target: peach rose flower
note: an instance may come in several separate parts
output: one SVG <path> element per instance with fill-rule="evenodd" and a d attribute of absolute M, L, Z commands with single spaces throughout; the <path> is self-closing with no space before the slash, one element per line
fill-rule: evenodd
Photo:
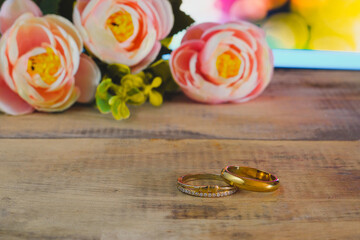
<path fill-rule="evenodd" d="M 183 39 L 182 45 L 172 53 L 170 61 L 171 69 L 175 80 L 180 86 L 186 95 L 192 99 L 201 102 L 215 104 L 229 102 L 244 102 L 254 98 L 261 94 L 270 82 L 274 69 L 272 52 L 265 41 L 265 36 L 262 30 L 256 26 L 250 23 L 240 21 L 238 22 L 232 22 L 222 25 L 215 23 L 205 23 L 194 26 L 189 29 Z"/>
<path fill-rule="evenodd" d="M 92 101 L 95 95 L 96 87 L 101 78 L 100 70 L 90 58 L 82 54 L 83 44 L 80 35 L 71 22 L 59 16 L 49 15 L 43 17 L 39 8 L 31 0 L 6 0 L 0 11 L 1 29 L 3 35 L 0 42 L 0 110 L 8 114 L 15 115 L 31 113 L 34 109 L 47 112 L 58 112 L 67 109 L 77 101 L 82 102 Z"/>
<path fill-rule="evenodd" d="M 154 61 L 160 51 L 161 47 L 160 40 L 164 39 L 170 32 L 173 26 L 174 18 L 171 5 L 168 0 L 79 0 L 75 6 L 73 17 L 74 22 L 84 40 L 85 45 L 88 50 L 102 61 L 111 64 L 123 64 L 131 67 L 133 72 L 137 72 L 145 68 Z"/>

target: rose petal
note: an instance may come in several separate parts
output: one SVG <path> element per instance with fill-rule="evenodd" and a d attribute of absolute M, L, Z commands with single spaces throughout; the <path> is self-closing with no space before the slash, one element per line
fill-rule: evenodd
<path fill-rule="evenodd" d="M 91 0 L 78 0 L 77 2 L 76 0 L 76 5 L 75 7 L 81 14 L 87 5 Z"/>
<path fill-rule="evenodd" d="M 83 47 L 83 42 L 79 32 L 78 31 L 72 23 L 66 19 L 62 17 L 60 17 L 56 15 L 47 15 L 43 18 L 45 19 L 52 24 L 53 24 L 57 27 L 60 27 L 66 31 L 75 41 L 78 47 L 79 51 L 82 51 Z"/>
<path fill-rule="evenodd" d="M 161 49 L 161 44 L 158 42 L 156 42 L 154 47 L 150 53 L 149 53 L 147 57 L 143 59 L 140 63 L 135 66 L 131 68 L 133 73 L 137 73 L 141 71 L 154 61 L 158 55 Z"/>
<path fill-rule="evenodd" d="M 34 111 L 35 110 L 18 95 L 9 88 L 1 76 L 0 77 L 0 111 L 7 113 L 5 114 L 14 115 L 19 115 L 28 114 Z"/>
<path fill-rule="evenodd" d="M 50 112 L 61 112 L 66 110 L 72 106 L 77 100 L 79 98 L 80 92 L 78 88 L 73 85 L 68 84 L 70 85 L 69 89 L 63 89 L 66 94 L 61 96 L 61 100 L 58 102 L 54 104 L 50 102 L 44 104 L 44 103 L 36 107 L 37 111 Z"/>
<path fill-rule="evenodd" d="M 101 74 L 100 70 L 96 64 L 91 58 L 84 54 L 82 54 L 80 60 L 80 65 L 78 71 L 75 76 L 75 83 L 78 88 L 79 88 L 80 92 L 80 96 L 78 100 L 78 102 L 83 103 L 88 103 L 94 100 L 97 86 L 100 82 L 101 78 Z"/>
<path fill-rule="evenodd" d="M 186 33 L 182 40 L 182 44 L 183 43 L 190 40 L 196 40 L 201 39 L 202 36 L 204 32 L 212 28 L 213 27 L 217 26 L 220 24 L 210 22 L 206 22 L 201 24 L 195 25 L 189 28 Z"/>
<path fill-rule="evenodd" d="M 159 26 L 158 37 L 159 40 L 165 38 L 170 32 L 173 26 L 174 22 L 174 16 L 172 10 L 171 3 L 167 0 L 150 0 L 149 3 L 150 1 L 152 5 L 156 10 L 156 14 L 158 17 L 157 21 Z"/>
<path fill-rule="evenodd" d="M 55 44 L 54 40 L 53 35 L 48 28 L 44 26 L 36 24 L 31 24 L 23 23 L 18 25 L 18 24 L 14 25 L 15 29 L 14 28 L 10 31 L 9 42 L 13 42 L 8 48 L 9 59 L 13 65 L 18 58 L 37 47 L 41 47 L 45 44 Z M 23 40 L 26 39 L 26 41 Z"/>
<path fill-rule="evenodd" d="M 42 16 L 42 13 L 40 9 L 33 1 L 29 0 L 6 0 L 3 4 L 0 10 L 0 29 L 1 33 L 5 33 L 7 29 L 9 29 L 13 24 L 18 17 L 25 13 L 31 13 L 35 16 Z"/>

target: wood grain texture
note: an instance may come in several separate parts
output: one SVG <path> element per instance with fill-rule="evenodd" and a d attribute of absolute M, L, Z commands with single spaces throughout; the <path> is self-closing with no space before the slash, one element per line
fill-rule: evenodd
<path fill-rule="evenodd" d="M 229 140 L 179 140 L 63 139 L 2 139 L 0 145 L 0 239 L 13 240 L 88 240 L 153 239 L 301 239 L 337 239 L 356 240 L 360 238 L 360 141 L 251 141 Z M 261 193 L 241 192 L 230 197 L 221 199 L 201 199 L 182 194 L 176 188 L 177 176 L 194 172 L 218 173 L 227 164 L 250 166 L 271 171 L 280 177 L 282 186 L 279 191 L 272 193 Z"/>
<path fill-rule="evenodd" d="M 160 108 L 145 106 L 134 110 L 130 121 L 117 122 L 110 116 L 101 115 L 95 108 L 79 105 L 62 114 L 51 114 L 37 113 L 27 116 L 15 117 L 0 115 L 0 240 L 121 240 L 144 239 L 187 239 L 326 240 L 360 240 L 360 72 L 293 70 L 277 70 L 273 82 L 261 97 L 247 104 L 210 106 L 194 103 L 179 95 Z M 254 167 L 272 172 L 281 178 L 281 188 L 273 193 L 262 193 L 240 192 L 230 197 L 221 199 L 201 199 L 182 194 L 176 188 L 176 179 L 181 175 L 200 172 L 217 173 L 226 165 L 238 165 Z"/>
<path fill-rule="evenodd" d="M 160 109 L 147 106 L 132 110 L 133 115 L 130 121 L 115 122 L 110 115 L 103 116 L 94 108 L 79 106 L 73 108 L 65 114 L 47 114 L 41 113 L 20 117 L 0 116 L 0 138 L 113 138 L 132 139 L 143 138 L 150 139 L 154 138 L 167 139 L 226 139 L 249 140 L 360 140 L 360 72 L 297 70 L 277 70 L 273 82 L 261 97 L 251 102 L 244 104 L 211 106 L 194 103 L 184 97 L 178 97 L 166 103 Z"/>

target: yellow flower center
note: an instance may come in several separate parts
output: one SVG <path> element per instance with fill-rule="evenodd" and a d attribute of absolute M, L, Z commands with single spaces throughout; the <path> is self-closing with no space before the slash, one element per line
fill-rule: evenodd
<path fill-rule="evenodd" d="M 46 53 L 44 53 L 34 56 L 30 57 L 28 61 L 28 66 L 27 71 L 32 77 L 36 75 L 37 74 L 39 74 L 42 80 L 49 85 L 55 82 L 57 78 L 53 76 L 58 72 L 59 68 L 60 70 L 61 62 L 59 56 L 56 55 L 52 49 L 48 47 L 47 49 L 46 47 Z"/>
<path fill-rule="evenodd" d="M 117 40 L 117 41 L 121 43 L 124 42 L 130 38 L 134 33 L 134 27 L 131 14 L 126 11 L 120 11 L 111 15 L 107 20 L 107 25 L 110 29 Z"/>
<path fill-rule="evenodd" d="M 224 78 L 228 78 L 235 77 L 239 72 L 241 65 L 241 61 L 234 53 L 230 51 L 226 51 L 217 58 L 216 65 L 219 75 L 220 76 Z"/>

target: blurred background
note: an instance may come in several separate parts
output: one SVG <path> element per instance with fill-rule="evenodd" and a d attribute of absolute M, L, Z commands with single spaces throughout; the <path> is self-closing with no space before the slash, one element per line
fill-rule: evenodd
<path fill-rule="evenodd" d="M 194 18 L 197 23 L 208 21 L 219 22 L 223 22 L 240 19 L 250 21 L 258 25 L 264 29 L 266 33 L 268 43 L 274 49 L 301 49 L 318 50 L 360 52 L 360 0 L 183 0 L 182 9 Z M 174 41 L 173 45 L 176 47 L 179 43 Z M 181 40 L 181 33 L 177 38 Z"/>

